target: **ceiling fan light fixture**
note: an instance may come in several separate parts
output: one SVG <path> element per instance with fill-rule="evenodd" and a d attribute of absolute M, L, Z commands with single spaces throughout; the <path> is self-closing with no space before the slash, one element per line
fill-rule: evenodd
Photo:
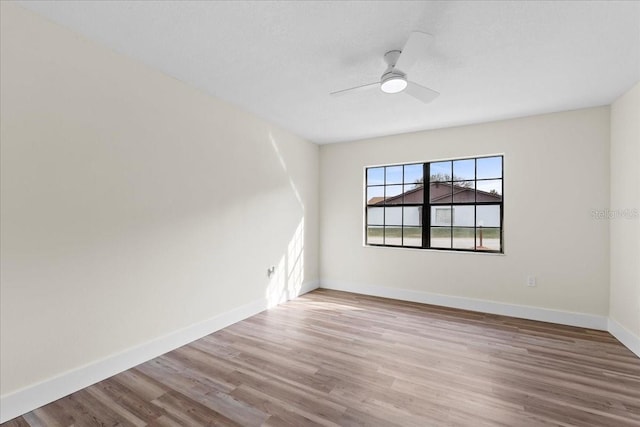
<path fill-rule="evenodd" d="M 401 75 L 394 74 L 383 80 L 381 84 L 381 90 L 386 93 L 392 94 L 402 92 L 407 86 L 407 82 L 405 77 Z"/>

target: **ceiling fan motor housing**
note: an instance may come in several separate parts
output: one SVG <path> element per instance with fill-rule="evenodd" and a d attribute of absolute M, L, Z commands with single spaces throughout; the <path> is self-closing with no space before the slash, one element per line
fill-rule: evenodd
<path fill-rule="evenodd" d="M 384 56 L 385 61 L 388 65 L 388 67 L 381 77 L 381 90 L 386 93 L 397 93 L 403 91 L 407 85 L 406 74 L 394 68 L 401 53 L 399 50 L 394 50 L 387 52 Z"/>

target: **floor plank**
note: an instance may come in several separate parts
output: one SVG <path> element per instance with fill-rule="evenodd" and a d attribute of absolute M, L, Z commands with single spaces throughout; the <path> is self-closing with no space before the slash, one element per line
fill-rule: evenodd
<path fill-rule="evenodd" d="M 605 332 L 327 290 L 318 290 L 259 314 L 6 423 L 2 427 L 77 426 L 366 426 L 640 426 L 640 359 Z"/>

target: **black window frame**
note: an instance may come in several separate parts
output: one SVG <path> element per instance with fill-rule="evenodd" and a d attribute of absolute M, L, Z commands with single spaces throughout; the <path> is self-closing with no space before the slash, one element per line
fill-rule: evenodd
<path fill-rule="evenodd" d="M 445 159 L 432 161 L 382 165 L 365 167 L 364 172 L 364 241 L 366 246 L 453 251 L 461 252 L 490 253 L 504 254 L 504 154 L 499 154 L 470 157 Z M 478 235 L 482 236 L 483 225 L 478 226 L 477 211 L 477 206 L 499 206 L 499 228 L 498 232 L 500 248 L 496 250 L 479 246 Z M 440 180 L 436 181 L 451 185 L 451 198 L 449 202 L 443 203 L 432 203 L 431 190 L 431 164 L 451 162 L 451 176 L 446 180 Z M 431 213 L 433 208 L 444 207 L 450 209 L 452 218 L 455 206 L 473 206 L 473 226 L 464 226 L 456 225 L 453 218 L 448 226 L 432 225 Z M 423 165 L 423 198 L 421 203 L 404 203 L 404 195 L 407 194 L 405 178 L 405 166 Z M 404 226 L 404 207 L 421 207 L 422 246 L 404 244 L 405 229 L 413 226 Z M 478 201 L 478 182 L 500 180 L 500 201 Z M 500 177 L 478 178 L 478 159 L 499 158 L 501 164 Z M 455 182 L 473 182 L 474 198 L 473 202 L 465 201 L 455 201 Z M 473 248 L 454 248 L 454 231 L 463 229 L 473 230 L 474 243 Z M 454 162 L 472 160 L 474 164 L 473 179 L 466 178 L 456 179 L 453 168 Z M 450 229 L 450 247 L 442 247 L 432 246 L 431 237 L 433 229 Z M 402 203 L 393 203 L 387 204 L 386 193 L 387 187 L 394 185 L 403 185 L 401 194 L 403 198 Z M 401 225 L 391 224 L 386 224 L 386 210 L 389 206 L 402 208 Z M 401 184 L 393 182 L 388 184 L 386 174 L 387 168 L 402 167 L 403 172 Z M 400 227 L 400 244 L 386 244 L 386 229 Z M 369 170 L 383 168 L 383 184 L 369 184 L 368 179 Z M 382 209 L 382 224 L 369 224 L 369 211 L 372 207 Z M 369 227 L 374 228 L 380 227 L 382 231 L 382 243 L 373 243 L 369 241 Z M 369 188 L 383 188 L 382 199 L 370 205 Z M 496 227 L 486 227 L 486 229 L 496 229 Z"/>

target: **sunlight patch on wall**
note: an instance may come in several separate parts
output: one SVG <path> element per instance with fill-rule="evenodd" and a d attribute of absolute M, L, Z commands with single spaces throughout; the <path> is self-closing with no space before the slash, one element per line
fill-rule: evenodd
<path fill-rule="evenodd" d="M 286 163 L 272 134 L 269 130 L 269 139 L 272 146 L 276 154 L 283 169 L 286 174 L 290 185 L 297 200 L 301 207 L 304 213 L 304 203 L 300 194 L 293 180 L 288 172 L 287 168 Z"/>
<path fill-rule="evenodd" d="M 302 218 L 299 223 L 288 244 L 285 252 L 278 262 L 272 276 L 270 277 L 266 292 L 268 307 L 270 308 L 297 296 L 301 290 L 304 278 L 304 218 Z"/>

